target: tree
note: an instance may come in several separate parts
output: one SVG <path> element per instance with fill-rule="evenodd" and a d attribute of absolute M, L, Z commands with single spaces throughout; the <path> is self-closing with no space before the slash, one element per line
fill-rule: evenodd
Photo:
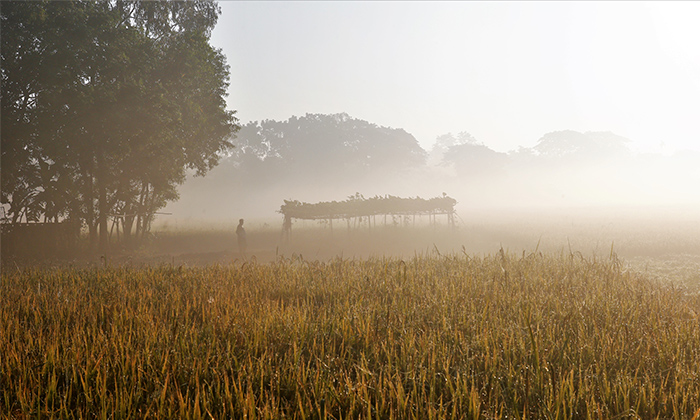
<path fill-rule="evenodd" d="M 298 181 L 311 181 L 323 176 L 323 181 L 332 182 L 377 176 L 381 174 L 410 170 L 425 163 L 426 155 L 415 138 L 404 130 L 378 126 L 369 122 L 353 118 L 344 113 L 327 115 L 321 114 L 307 114 L 302 117 L 292 117 L 285 121 L 270 121 L 252 122 L 244 126 L 239 133 L 234 160 L 236 165 L 257 183 L 283 178 L 288 179 L 292 176 Z"/>
<path fill-rule="evenodd" d="M 482 179 L 487 176 L 491 177 L 504 175 L 504 169 L 508 162 L 508 156 L 504 153 L 500 153 L 493 150 L 482 144 L 477 144 L 473 142 L 456 144 L 449 147 L 445 153 L 443 159 L 443 163 L 454 167 L 457 175 L 463 178 L 478 179 Z"/>
<path fill-rule="evenodd" d="M 228 69 L 223 54 L 209 45 L 209 37 L 221 10 L 209 1 L 110 1 L 40 2 L 7 2 L 2 5 L 2 200 L 14 222 L 38 211 L 48 218 L 73 217 L 87 224 L 93 243 L 99 237 L 101 250 L 106 250 L 108 216 L 118 214 L 123 218 L 127 237 L 135 224 L 137 233 L 146 231 L 155 211 L 177 197 L 176 186 L 184 181 L 186 168 L 203 175 L 217 164 L 221 153 L 232 147 L 231 136 L 238 128 L 235 112 L 226 111 L 224 98 L 228 82 Z M 55 185 L 59 181 L 69 197 L 57 197 Z M 50 178 L 36 175 L 51 170 Z"/>
<path fill-rule="evenodd" d="M 437 165 L 441 164 L 446 153 L 450 147 L 458 145 L 469 144 L 476 145 L 477 141 L 470 133 L 462 131 L 456 136 L 451 133 L 444 134 L 437 137 L 436 141 L 431 150 L 429 156 L 429 163 L 433 165 Z"/>
<path fill-rule="evenodd" d="M 630 140 L 610 132 L 590 132 L 582 133 L 570 130 L 546 133 L 543 137 L 539 139 L 537 145 L 532 149 L 541 157 L 557 160 L 563 163 L 573 160 L 582 161 L 586 161 L 625 157 L 629 157 L 630 153 L 626 145 Z"/>

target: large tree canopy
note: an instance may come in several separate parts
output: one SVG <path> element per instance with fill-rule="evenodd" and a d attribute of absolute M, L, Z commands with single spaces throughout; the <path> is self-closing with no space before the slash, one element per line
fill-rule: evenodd
<path fill-rule="evenodd" d="M 545 134 L 532 149 L 538 155 L 544 158 L 556 160 L 567 165 L 571 160 L 582 161 L 616 159 L 628 157 L 630 152 L 627 147 L 628 139 L 610 132 L 588 132 L 582 133 L 570 130 L 552 132 Z"/>
<path fill-rule="evenodd" d="M 232 147 L 230 135 L 238 129 L 234 113 L 225 109 L 225 94 L 228 83 L 228 67 L 221 52 L 209 45 L 209 37 L 221 11 L 216 4 L 208 1 L 107 1 L 38 2 L 3 2 L 1 10 L 2 28 L 2 201 L 9 221 L 74 219 L 87 223 L 93 241 L 99 236 L 102 247 L 106 244 L 108 216 L 120 216 L 129 235 L 134 227 L 137 233 L 146 231 L 154 212 L 177 197 L 176 186 L 184 181 L 186 169 L 191 169 L 201 176 L 217 164 L 220 154 Z"/>
<path fill-rule="evenodd" d="M 239 133 L 236 152 L 233 159 L 242 172 L 254 180 L 261 181 L 269 177 L 273 179 L 293 177 L 298 181 L 319 180 L 332 181 L 370 176 L 376 176 L 379 172 L 386 173 L 410 169 L 425 164 L 426 154 L 413 136 L 402 129 L 384 127 L 340 113 L 336 114 L 307 114 L 302 117 L 292 117 L 285 121 L 268 120 L 246 124 Z"/>

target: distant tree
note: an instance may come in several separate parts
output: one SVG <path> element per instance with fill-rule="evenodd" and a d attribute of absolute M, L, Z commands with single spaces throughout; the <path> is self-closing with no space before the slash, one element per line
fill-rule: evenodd
<path fill-rule="evenodd" d="M 477 144 L 477 140 L 468 132 L 461 132 L 456 136 L 451 133 L 444 134 L 437 137 L 435 143 L 431 149 L 428 158 L 429 164 L 436 165 L 443 163 L 443 158 L 450 147 L 465 144 Z"/>
<path fill-rule="evenodd" d="M 570 130 L 546 133 L 543 137 L 539 139 L 537 144 L 533 149 L 536 154 L 543 157 L 564 162 L 573 160 L 584 161 L 625 157 L 629 155 L 629 150 L 625 144 L 630 140 L 614 134 L 610 132 L 590 132 L 582 133 Z"/>
<path fill-rule="evenodd" d="M 473 142 L 452 145 L 446 151 L 443 158 L 443 164 L 455 167 L 456 174 L 462 178 L 473 179 L 482 178 L 488 176 L 492 177 L 502 175 L 505 167 L 508 162 L 508 155 L 504 153 L 500 153 L 493 150 L 482 144 L 477 144 Z"/>
<path fill-rule="evenodd" d="M 12 221 L 36 220 L 41 213 L 45 219 L 76 218 L 86 223 L 93 241 L 99 237 L 102 250 L 106 245 L 108 216 L 117 213 L 124 215 L 128 234 L 135 223 L 137 233 L 146 230 L 155 211 L 177 196 L 176 186 L 184 180 L 187 167 L 202 175 L 217 164 L 220 154 L 231 147 L 231 134 L 238 129 L 233 111 L 225 111 L 225 93 L 228 82 L 228 69 L 223 54 L 209 45 L 209 37 L 221 11 L 215 3 L 204 1 L 133 2 L 110 0 L 63 2 L 5 2 L 0 10 L 2 22 L 2 199 Z"/>
<path fill-rule="evenodd" d="M 414 137 L 403 130 L 379 126 L 341 113 L 329 115 L 321 114 L 307 114 L 302 117 L 293 117 L 283 122 L 268 120 L 246 124 L 239 132 L 232 161 L 248 176 L 260 182 L 279 178 L 301 180 L 311 180 L 322 176 L 324 180 L 339 180 L 354 177 L 366 177 L 374 174 L 407 170 L 425 164 L 426 154 Z"/>

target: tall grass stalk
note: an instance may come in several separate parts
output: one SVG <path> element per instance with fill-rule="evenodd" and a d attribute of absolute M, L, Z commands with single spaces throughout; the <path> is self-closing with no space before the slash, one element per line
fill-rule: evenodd
<path fill-rule="evenodd" d="M 3 272 L 0 289 L 0 411 L 7 418 L 127 418 L 134 417 L 235 418 L 438 418 L 461 419 L 550 418 L 554 419 L 629 418 L 697 419 L 700 399 L 700 297 L 674 285 L 655 282 L 628 270 L 615 256 L 585 258 L 579 254 L 544 255 L 538 252 L 518 256 L 502 252 L 484 258 L 466 255 L 417 255 L 409 260 L 382 258 L 313 262 L 295 258 L 267 264 L 248 263 L 202 268 L 171 267 Z"/>

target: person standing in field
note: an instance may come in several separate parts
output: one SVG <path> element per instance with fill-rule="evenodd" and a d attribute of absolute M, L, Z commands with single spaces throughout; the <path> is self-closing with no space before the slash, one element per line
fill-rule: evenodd
<path fill-rule="evenodd" d="M 240 254 L 245 255 L 246 248 L 247 244 L 246 237 L 246 233 L 244 227 L 243 228 L 244 219 L 239 219 L 239 223 L 237 227 L 236 232 L 239 250 Z"/>

